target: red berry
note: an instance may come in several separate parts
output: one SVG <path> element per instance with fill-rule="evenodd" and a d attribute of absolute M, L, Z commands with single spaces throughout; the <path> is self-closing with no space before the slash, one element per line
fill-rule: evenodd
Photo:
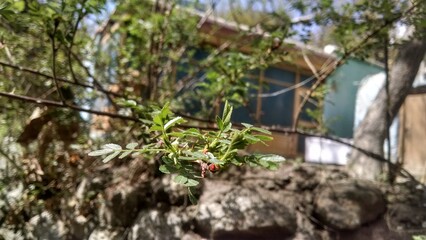
<path fill-rule="evenodd" d="M 218 171 L 219 169 L 220 171 L 220 166 L 216 164 L 210 164 L 209 167 L 208 166 L 210 172 L 214 172 L 213 173 Z"/>

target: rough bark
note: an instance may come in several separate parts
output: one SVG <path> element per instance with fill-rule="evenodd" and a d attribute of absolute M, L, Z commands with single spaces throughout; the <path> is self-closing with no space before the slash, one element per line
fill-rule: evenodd
<path fill-rule="evenodd" d="M 369 108 L 365 118 L 355 132 L 354 137 L 354 145 L 377 154 L 383 156 L 384 152 L 383 148 L 386 137 L 388 127 L 387 120 L 387 110 L 389 109 L 389 116 L 392 121 L 396 115 L 400 108 L 411 88 L 419 68 L 420 64 L 424 57 L 426 52 L 426 36 L 413 39 L 400 46 L 398 54 L 391 68 L 389 75 L 389 101 L 388 101 L 385 86 L 381 89 L 377 97 Z M 385 162 L 380 162 L 354 149 L 350 155 L 348 166 L 351 174 L 356 177 L 373 180 L 377 179 L 383 172 Z M 389 102 L 389 107 L 386 107 Z"/>

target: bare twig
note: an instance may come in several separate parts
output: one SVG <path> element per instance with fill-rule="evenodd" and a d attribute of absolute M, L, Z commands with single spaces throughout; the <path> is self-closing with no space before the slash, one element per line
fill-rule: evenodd
<path fill-rule="evenodd" d="M 76 77 L 72 63 L 71 55 L 74 44 L 75 37 L 78 29 L 78 27 L 81 21 L 84 17 L 86 13 L 82 11 L 85 3 L 83 0 L 81 12 L 79 10 L 78 16 L 76 22 L 73 27 L 71 41 L 70 39 L 70 43 L 67 49 L 67 55 L 68 63 L 71 75 L 74 81 L 74 82 L 78 82 L 78 80 Z"/>
<path fill-rule="evenodd" d="M 13 159 L 4 151 L 0 148 L 0 155 L 4 156 L 8 162 L 10 162 L 17 170 L 22 171 L 22 167 L 17 164 L 15 160 L 16 159 Z"/>
<path fill-rule="evenodd" d="M 96 77 L 92 75 L 89 69 L 88 69 L 74 52 L 71 52 L 72 55 L 80 66 L 84 69 L 87 75 L 92 79 L 94 84 L 95 84 L 96 88 L 97 89 L 104 93 L 107 98 L 111 104 L 112 104 L 115 109 L 118 109 L 118 107 L 109 93 L 110 93 L 109 91 L 105 90 L 103 86 L 101 84 L 97 79 Z M 123 97 L 122 95 L 121 97 Z"/>
<path fill-rule="evenodd" d="M 55 19 L 54 22 L 54 29 L 52 33 L 52 34 L 49 35 L 51 43 L 52 53 L 52 70 L 53 78 L 56 88 L 58 94 L 64 106 L 65 105 L 67 104 L 63 95 L 58 81 L 57 82 L 56 73 L 56 57 L 58 49 L 56 46 L 55 40 L 57 29 L 59 25 L 59 20 Z"/>
<path fill-rule="evenodd" d="M 104 93 L 105 94 L 111 95 L 117 97 L 124 97 L 123 95 L 109 91 L 102 89 L 97 86 L 92 85 L 83 83 L 81 81 L 77 82 L 74 82 L 64 78 L 56 77 L 57 81 L 66 83 L 86 88 L 94 89 Z M 0 65 L 6 67 L 10 68 L 29 73 L 35 75 L 43 77 L 49 79 L 54 79 L 54 77 L 50 75 L 31 69 L 3 62 L 0 61 Z"/>
<path fill-rule="evenodd" d="M 73 105 L 64 105 L 63 103 L 55 101 L 47 100 L 36 98 L 25 96 L 13 94 L 2 92 L 0 92 L 0 96 L 2 96 L 22 101 L 30 102 L 43 105 L 48 106 L 63 108 L 68 108 L 77 111 L 81 112 L 85 112 L 96 115 L 107 116 L 112 118 L 116 118 L 126 120 L 135 121 L 135 122 L 139 121 L 138 118 L 108 112 L 98 111 L 90 109 L 83 108 Z"/>

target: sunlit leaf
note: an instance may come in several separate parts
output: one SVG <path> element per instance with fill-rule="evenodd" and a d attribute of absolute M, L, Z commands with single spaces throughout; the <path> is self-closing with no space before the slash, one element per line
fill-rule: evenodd
<path fill-rule="evenodd" d="M 106 144 L 102 146 L 102 148 L 107 149 L 118 150 L 122 150 L 122 147 L 119 145 L 111 143 L 107 144 Z"/>
<path fill-rule="evenodd" d="M 286 159 L 283 157 L 278 155 L 272 154 L 259 155 L 261 154 L 257 155 L 256 154 L 256 158 L 261 161 L 272 162 L 284 162 Z"/>
<path fill-rule="evenodd" d="M 108 154 L 114 151 L 113 149 L 99 149 L 101 150 L 96 150 L 89 153 L 88 155 L 91 156 L 99 156 L 103 155 Z"/>
<path fill-rule="evenodd" d="M 103 161 L 103 163 L 106 163 L 110 161 L 114 158 L 118 156 L 120 153 L 121 152 L 117 151 L 109 155 L 101 161 Z"/>
<path fill-rule="evenodd" d="M 128 143 L 126 146 L 127 149 L 131 149 L 131 150 L 135 149 L 135 147 L 139 144 L 136 142 L 130 142 L 132 143 Z"/>
<path fill-rule="evenodd" d="M 197 186 L 199 183 L 199 181 L 192 179 L 187 179 L 187 182 L 183 184 L 186 186 L 189 187 Z"/>
<path fill-rule="evenodd" d="M 260 128 L 256 127 L 252 127 L 252 130 L 266 134 L 270 135 L 271 133 L 271 132 L 265 129 Z"/>
<path fill-rule="evenodd" d="M 179 183 L 177 184 L 182 184 L 182 185 L 188 182 L 188 178 L 184 176 L 180 175 L 179 175 L 174 178 L 174 182 Z"/>
<path fill-rule="evenodd" d="M 122 153 L 119 157 L 119 159 L 123 159 L 124 158 L 133 152 L 129 151 L 126 151 Z"/>
<path fill-rule="evenodd" d="M 166 165 L 162 165 L 159 167 L 159 171 L 163 172 L 161 173 L 170 174 L 171 173 L 169 169 L 168 169 Z"/>
<path fill-rule="evenodd" d="M 182 117 L 175 117 L 175 118 L 167 122 L 164 126 L 164 130 L 166 130 L 175 125 L 176 124 L 180 123 L 184 121 Z"/>
<path fill-rule="evenodd" d="M 192 204 L 196 205 L 198 201 L 197 199 L 193 194 L 190 187 L 189 189 L 188 187 L 188 195 L 189 199 Z"/>

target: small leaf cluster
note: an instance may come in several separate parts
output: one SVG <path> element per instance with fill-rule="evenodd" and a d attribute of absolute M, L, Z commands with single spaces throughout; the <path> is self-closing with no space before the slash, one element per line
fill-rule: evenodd
<path fill-rule="evenodd" d="M 260 154 L 246 155 L 242 156 L 238 151 L 244 149 L 250 144 L 263 143 L 272 140 L 271 133 L 265 129 L 259 128 L 249 124 L 243 124 L 241 129 L 233 128 L 231 121 L 232 112 L 233 108 L 226 101 L 222 116 L 217 116 L 216 121 L 218 130 L 210 131 L 201 131 L 196 128 L 186 128 L 181 125 L 187 120 L 179 116 L 174 116 L 169 107 L 169 104 L 165 104 L 162 108 L 153 112 L 152 120 L 144 120 L 144 123 L 150 125 L 149 130 L 154 137 L 154 142 L 136 148 L 139 143 L 128 143 L 124 149 L 119 145 L 110 143 L 103 146 L 102 149 L 90 152 L 89 156 L 97 156 L 106 155 L 102 162 L 107 162 L 117 157 L 121 159 L 131 154 L 159 154 L 161 161 L 160 171 L 167 174 L 175 174 L 174 182 L 189 187 L 194 187 L 199 184 L 199 180 L 205 177 L 208 172 L 215 172 L 227 167 L 231 164 L 239 166 L 246 164 L 260 166 L 272 169 L 276 168 L 278 163 L 285 160 L 283 157 L 270 154 Z"/>

